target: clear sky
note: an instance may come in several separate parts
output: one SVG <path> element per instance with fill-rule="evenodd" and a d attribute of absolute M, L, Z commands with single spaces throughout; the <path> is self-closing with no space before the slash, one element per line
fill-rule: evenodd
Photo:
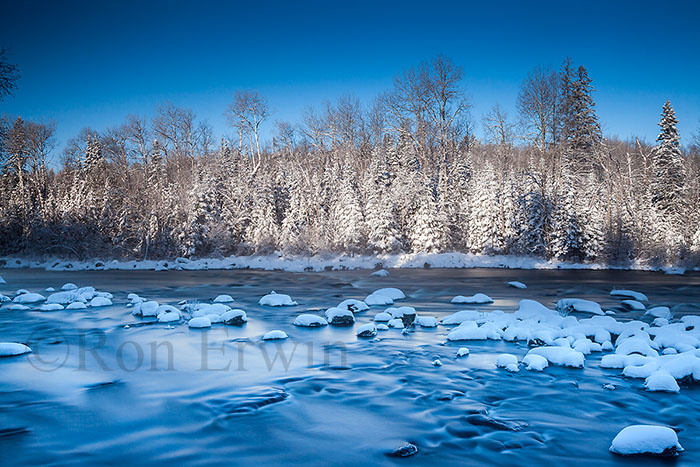
<path fill-rule="evenodd" d="M 157 103 L 168 102 L 190 108 L 213 125 L 216 136 L 228 131 L 223 114 L 234 90 L 251 87 L 266 95 L 275 111 L 273 119 L 296 121 L 306 106 L 350 92 L 366 102 L 390 85 L 396 72 L 438 54 L 445 54 L 464 67 L 464 83 L 473 105 L 472 114 L 480 133 L 481 116 L 496 102 L 514 114 L 514 103 L 521 81 L 535 65 L 558 67 L 567 55 L 587 68 L 596 88 L 597 109 L 605 134 L 628 138 L 637 135 L 650 142 L 656 138 L 658 117 L 665 99 L 670 99 L 680 120 L 679 128 L 685 145 L 698 127 L 700 109 L 700 1 L 575 1 L 503 2 L 442 2 L 438 1 L 362 2 L 286 2 L 132 1 L 48 2 L 4 0 L 0 6 L 0 47 L 9 47 L 22 75 L 16 95 L 0 103 L 0 112 L 32 119 L 57 121 L 58 153 L 66 141 L 86 125 L 99 130 L 121 123 L 127 114 L 151 115 Z"/>

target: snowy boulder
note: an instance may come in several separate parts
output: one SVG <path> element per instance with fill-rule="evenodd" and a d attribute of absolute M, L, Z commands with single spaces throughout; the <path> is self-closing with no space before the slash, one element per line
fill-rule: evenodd
<path fill-rule="evenodd" d="M 333 307 L 328 309 L 325 313 L 326 318 L 329 324 L 333 325 L 348 326 L 354 324 L 355 320 L 353 313 L 349 310 L 337 308 Z"/>
<path fill-rule="evenodd" d="M 78 289 L 77 285 L 76 285 L 72 283 L 65 283 L 61 288 L 61 290 L 66 291 L 74 290 Z"/>
<path fill-rule="evenodd" d="M 534 300 L 524 299 L 519 302 L 519 308 L 513 315 L 515 318 L 523 320 L 529 320 L 533 319 L 538 320 L 545 317 L 551 317 L 556 313 L 544 305 Z"/>
<path fill-rule="evenodd" d="M 672 319 L 672 314 L 669 308 L 664 306 L 660 306 L 654 307 L 646 311 L 645 315 L 649 315 L 655 318 L 662 318 L 668 320 Z"/>
<path fill-rule="evenodd" d="M 55 288 L 53 287 L 48 287 L 43 291 L 50 293 L 55 292 Z"/>
<path fill-rule="evenodd" d="M 348 299 L 343 301 L 335 307 L 342 309 L 346 309 L 354 313 L 361 312 L 369 310 L 369 306 L 364 301 L 353 299 Z"/>
<path fill-rule="evenodd" d="M 356 336 L 361 337 L 367 338 L 376 336 L 377 330 L 375 324 L 370 322 L 361 326 L 356 330 Z"/>
<path fill-rule="evenodd" d="M 391 320 L 392 316 L 388 313 L 384 312 L 380 312 L 375 315 L 374 320 L 376 322 L 387 322 Z"/>
<path fill-rule="evenodd" d="M 451 301 L 452 304 L 486 304 L 493 303 L 493 299 L 486 295 L 482 293 L 478 293 L 468 297 L 460 295 L 454 297 Z"/>
<path fill-rule="evenodd" d="M 112 305 L 112 301 L 108 298 L 97 296 L 90 301 L 90 306 L 93 307 L 101 307 L 110 306 Z"/>
<path fill-rule="evenodd" d="M 497 357 L 496 364 L 497 368 L 505 368 L 509 366 L 509 365 L 513 365 L 518 366 L 518 359 L 515 355 L 509 354 L 502 354 Z"/>
<path fill-rule="evenodd" d="M 159 306 L 159 303 L 155 301 L 148 301 L 135 304 L 132 314 L 137 316 L 148 317 L 157 317 L 157 310 Z"/>
<path fill-rule="evenodd" d="M 398 318 L 394 318 L 394 319 L 389 320 L 389 322 L 387 323 L 390 328 L 400 329 L 404 329 L 404 324 L 402 319 Z"/>
<path fill-rule="evenodd" d="M 461 324 L 466 321 L 474 321 L 483 318 L 485 315 L 485 313 L 474 310 L 464 310 L 447 316 L 441 320 L 442 324 L 447 325 L 457 325 Z"/>
<path fill-rule="evenodd" d="M 513 287 L 519 289 L 525 289 L 527 288 L 526 284 L 523 283 L 518 281 L 511 281 L 507 283 L 508 286 Z"/>
<path fill-rule="evenodd" d="M 397 288 L 382 288 L 373 292 L 373 294 L 377 294 L 384 295 L 390 297 L 393 301 L 404 299 L 406 298 L 405 294 L 401 290 Z"/>
<path fill-rule="evenodd" d="M 623 300 L 621 303 L 628 308 L 634 311 L 644 311 L 646 308 L 642 303 L 636 300 Z"/>
<path fill-rule="evenodd" d="M 213 303 L 229 303 L 234 302 L 234 299 L 229 295 L 218 295 L 213 301 Z"/>
<path fill-rule="evenodd" d="M 676 433 L 673 429 L 664 426 L 650 425 L 633 425 L 625 428 L 619 432 L 613 440 L 609 450 L 615 454 L 624 455 L 641 455 L 672 456 L 676 455 L 684 450 L 680 444 Z"/>
<path fill-rule="evenodd" d="M 390 329 L 387 324 L 382 323 L 378 323 L 380 324 L 376 324 L 376 327 L 378 331 L 387 331 Z"/>
<path fill-rule="evenodd" d="M 475 322 L 467 321 L 449 333 L 448 332 L 447 341 L 458 341 L 481 340 L 486 340 L 487 336 L 483 329 L 479 328 Z"/>
<path fill-rule="evenodd" d="M 665 371 L 656 371 L 646 378 L 644 386 L 646 390 L 654 392 L 665 392 L 676 393 L 680 392 L 680 387 L 672 375 Z"/>
<path fill-rule="evenodd" d="M 415 308 L 411 307 L 391 307 L 384 311 L 388 313 L 394 318 L 397 318 L 402 320 L 404 326 L 410 326 L 415 321 L 416 313 Z"/>
<path fill-rule="evenodd" d="M 271 293 L 264 296 L 259 300 L 259 305 L 264 306 L 278 307 L 281 306 L 295 306 L 299 304 L 295 301 L 293 301 L 289 295 L 283 294 L 279 294 L 273 291 Z"/>
<path fill-rule="evenodd" d="M 651 357 L 658 357 L 658 352 L 649 345 L 649 341 L 641 337 L 630 337 L 621 342 L 619 338 L 615 353 L 622 355 L 629 355 L 635 353 Z"/>
<path fill-rule="evenodd" d="M 46 303 L 53 304 L 57 304 L 66 305 L 70 303 L 77 302 L 81 302 L 85 303 L 87 300 L 81 295 L 74 291 L 64 291 L 60 292 L 54 293 L 47 297 Z"/>
<path fill-rule="evenodd" d="M 219 303 L 212 304 L 196 304 L 192 313 L 193 317 L 205 316 L 213 314 L 217 315 L 221 315 L 232 309 L 225 304 Z"/>
<path fill-rule="evenodd" d="M 563 366 L 574 368 L 583 368 L 585 357 L 581 352 L 574 350 L 568 347 L 550 346 L 544 347 L 537 347 L 530 350 L 527 355 L 538 355 L 546 358 L 549 363 L 554 365 Z"/>
<path fill-rule="evenodd" d="M 379 294 L 375 292 L 367 296 L 364 301 L 367 305 L 372 306 L 376 306 L 391 305 L 395 302 L 392 298 L 386 295 Z"/>
<path fill-rule="evenodd" d="M 60 304 L 54 303 L 50 303 L 52 304 L 44 304 L 38 309 L 41 311 L 59 311 L 64 310 L 64 306 Z"/>
<path fill-rule="evenodd" d="M 567 299 L 562 299 L 557 303 L 556 308 L 563 316 L 571 312 L 576 312 L 591 313 L 597 315 L 604 315 L 603 311 L 598 303 L 588 300 L 572 298 L 565 298 Z"/>
<path fill-rule="evenodd" d="M 433 317 L 423 316 L 416 316 L 415 321 L 416 324 L 421 327 L 429 328 L 433 328 L 438 326 L 438 322 L 437 318 Z"/>
<path fill-rule="evenodd" d="M 65 309 L 67 310 L 71 310 L 86 309 L 87 307 L 86 303 L 80 302 L 74 302 L 67 305 L 66 305 Z"/>
<path fill-rule="evenodd" d="M 188 324 L 189 328 L 198 329 L 206 328 L 210 328 L 212 323 L 211 324 L 211 320 L 207 317 L 197 317 L 189 320 Z"/>
<path fill-rule="evenodd" d="M 320 327 L 328 325 L 328 321 L 325 319 L 323 317 L 311 314 L 302 314 L 297 316 L 293 323 L 295 326 L 308 327 Z"/>
<path fill-rule="evenodd" d="M 226 325 L 233 326 L 241 326 L 247 322 L 247 315 L 245 311 L 240 309 L 232 309 L 225 312 L 220 315 L 220 322 Z"/>
<path fill-rule="evenodd" d="M 468 348 L 464 347 L 460 347 L 457 351 L 456 356 L 458 358 L 465 357 L 463 356 L 468 356 L 470 352 Z"/>
<path fill-rule="evenodd" d="M 47 299 L 43 295 L 36 293 L 32 293 L 26 292 L 28 293 L 23 293 L 17 296 L 13 299 L 13 303 L 20 304 L 31 304 L 45 301 Z"/>
<path fill-rule="evenodd" d="M 10 342 L 0 342 L 0 357 L 8 357 L 17 356 L 32 352 L 31 348 L 23 344 Z"/>
<path fill-rule="evenodd" d="M 648 299 L 646 295 L 642 293 L 630 290 L 622 289 L 617 290 L 612 290 L 610 293 L 611 296 L 618 297 L 630 298 L 637 301 L 644 302 L 648 302 Z"/>
<path fill-rule="evenodd" d="M 20 304 L 15 304 L 13 303 L 7 307 L 7 310 L 16 311 L 23 311 L 30 310 L 30 307 Z"/>
<path fill-rule="evenodd" d="M 288 335 L 283 331 L 279 330 L 273 330 L 266 333 L 262 336 L 262 340 L 280 340 L 287 339 Z"/>
<path fill-rule="evenodd" d="M 531 371 L 543 371 L 548 365 L 548 360 L 544 357 L 540 355 L 534 354 L 527 354 L 523 359 L 523 364 L 526 365 L 526 370 Z"/>
<path fill-rule="evenodd" d="M 157 321 L 160 323 L 167 323 L 176 322 L 180 321 L 181 317 L 179 311 L 167 311 L 160 313 L 157 317 Z"/>
<path fill-rule="evenodd" d="M 1 294 L 0 295 L 0 304 L 11 301 L 11 298 L 5 295 Z"/>
<path fill-rule="evenodd" d="M 371 273 L 371 276 L 382 277 L 386 277 L 390 274 L 389 273 L 388 271 L 384 269 L 381 269 Z"/>
<path fill-rule="evenodd" d="M 16 296 L 26 294 L 30 293 L 29 292 L 29 291 L 25 289 L 18 289 L 15 293 Z"/>

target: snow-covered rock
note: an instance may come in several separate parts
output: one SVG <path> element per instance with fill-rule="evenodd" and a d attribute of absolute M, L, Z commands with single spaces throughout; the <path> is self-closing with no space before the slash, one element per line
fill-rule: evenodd
<path fill-rule="evenodd" d="M 29 292 L 28 290 L 24 289 L 18 289 L 15 293 L 16 296 L 24 294 L 28 294 Z"/>
<path fill-rule="evenodd" d="M 23 293 L 17 296 L 13 299 L 13 303 L 20 304 L 30 304 L 42 302 L 46 300 L 46 296 L 45 298 L 42 294 L 26 292 L 28 293 Z"/>
<path fill-rule="evenodd" d="M 87 304 L 83 302 L 74 302 L 67 305 L 66 305 L 65 309 L 68 310 L 74 310 L 85 309 L 87 308 Z"/>
<path fill-rule="evenodd" d="M 464 310 L 447 316 L 441 320 L 442 324 L 447 325 L 457 325 L 461 324 L 466 321 L 475 321 L 483 318 L 487 315 L 483 312 L 481 312 L 474 310 Z"/>
<path fill-rule="evenodd" d="M 394 318 L 393 317 L 390 313 L 384 312 L 379 312 L 381 313 L 377 313 L 373 319 L 376 322 L 387 322 Z"/>
<path fill-rule="evenodd" d="M 576 312 L 591 313 L 597 315 L 604 315 L 603 311 L 598 303 L 588 300 L 573 298 L 566 298 L 558 301 L 556 308 L 561 314 L 567 314 L 576 311 Z"/>
<path fill-rule="evenodd" d="M 470 321 L 465 321 L 459 326 L 447 334 L 447 341 L 464 341 L 475 340 L 500 339 L 500 335 L 496 332 L 494 336 L 494 330 L 487 325 L 491 323 L 486 323 L 480 327 L 478 326 L 476 322 Z"/>
<path fill-rule="evenodd" d="M 320 327 L 328 325 L 328 321 L 325 319 L 323 317 L 311 314 L 302 314 L 297 316 L 293 323 L 294 325 L 304 327 Z"/>
<path fill-rule="evenodd" d="M 676 393 L 680 392 L 680 388 L 678 384 L 671 374 L 665 371 L 656 371 L 646 378 L 644 386 L 646 390 L 654 392 L 665 392 Z"/>
<path fill-rule="evenodd" d="M 389 320 L 388 325 L 391 328 L 399 329 L 403 329 L 404 325 L 402 319 L 398 318 L 396 318 Z"/>
<path fill-rule="evenodd" d="M 354 324 L 355 320 L 353 313 L 350 310 L 333 307 L 325 311 L 325 316 L 329 324 L 334 325 L 344 325 L 348 326 Z"/>
<path fill-rule="evenodd" d="M 651 316 L 655 318 L 662 318 L 668 320 L 672 319 L 672 314 L 669 308 L 665 306 L 659 306 L 648 309 L 645 314 Z"/>
<path fill-rule="evenodd" d="M 523 359 L 523 364 L 526 365 L 526 370 L 531 371 L 543 371 L 549 365 L 548 360 L 544 357 L 540 355 L 534 354 L 527 354 Z"/>
<path fill-rule="evenodd" d="M 437 367 L 441 367 L 443 364 L 440 359 L 435 359 L 432 363 L 432 365 Z"/>
<path fill-rule="evenodd" d="M 0 304 L 11 301 L 11 298 L 5 295 L 1 294 L 0 295 Z"/>
<path fill-rule="evenodd" d="M 438 322 L 437 318 L 433 317 L 425 316 L 416 316 L 415 321 L 415 323 L 419 326 L 429 328 L 433 328 L 438 326 Z"/>
<path fill-rule="evenodd" d="M 80 302 L 84 303 L 88 301 L 81 295 L 74 290 L 69 291 L 65 291 L 54 293 L 48 296 L 45 303 L 52 304 L 57 304 L 66 305 L 70 303 L 76 302 Z"/>
<path fill-rule="evenodd" d="M 214 314 L 219 316 L 232 309 L 229 306 L 222 303 L 217 303 L 211 304 L 201 303 L 195 305 L 191 315 L 194 317 L 205 316 Z"/>
<path fill-rule="evenodd" d="M 465 357 L 463 356 L 468 356 L 470 352 L 468 348 L 466 347 L 461 347 L 457 350 L 456 357 L 458 358 Z"/>
<path fill-rule="evenodd" d="M 468 297 L 460 295 L 454 297 L 451 301 L 452 304 L 486 304 L 493 303 L 493 299 L 486 295 L 482 293 L 478 293 Z"/>
<path fill-rule="evenodd" d="M 370 322 L 359 327 L 356 331 L 356 335 L 359 337 L 372 337 L 376 336 L 377 330 L 375 324 Z"/>
<path fill-rule="evenodd" d="M 220 315 L 220 322 L 227 325 L 232 326 L 241 326 L 247 322 L 247 315 L 245 311 L 241 309 L 231 309 L 226 311 Z"/>
<path fill-rule="evenodd" d="M 371 276 L 382 277 L 386 277 L 390 274 L 389 273 L 388 271 L 384 269 L 381 269 L 371 273 Z"/>
<path fill-rule="evenodd" d="M 31 348 L 25 345 L 20 343 L 8 342 L 0 342 L 0 357 L 9 357 L 21 355 L 32 352 Z"/>
<path fill-rule="evenodd" d="M 181 314 L 177 311 L 168 311 L 160 313 L 157 317 L 157 321 L 160 323 L 165 323 L 178 322 L 181 318 Z"/>
<path fill-rule="evenodd" d="M 273 330 L 264 334 L 262 337 L 263 340 L 280 340 L 287 339 L 288 335 L 283 331 L 279 330 Z"/>
<path fill-rule="evenodd" d="M 213 303 L 229 303 L 234 302 L 234 299 L 229 295 L 218 295 L 213 301 Z"/>
<path fill-rule="evenodd" d="M 66 291 L 74 290 L 78 289 L 77 285 L 76 285 L 72 283 L 65 283 L 61 288 L 61 290 Z"/>
<path fill-rule="evenodd" d="M 646 307 L 640 302 L 636 300 L 622 300 L 622 304 L 628 308 L 634 311 L 642 311 L 646 309 Z"/>
<path fill-rule="evenodd" d="M 346 299 L 336 306 L 335 308 L 346 309 L 354 313 L 361 312 L 369 310 L 369 306 L 364 301 L 353 299 Z"/>
<path fill-rule="evenodd" d="M 648 302 L 648 299 L 646 295 L 642 293 L 630 290 L 622 289 L 612 290 L 610 293 L 611 296 L 618 297 L 630 298 L 637 301 L 644 302 Z"/>
<path fill-rule="evenodd" d="M 45 303 L 38 309 L 41 311 L 59 311 L 64 310 L 64 306 L 60 304 L 54 303 L 49 304 Z"/>
<path fill-rule="evenodd" d="M 406 298 L 405 294 L 401 290 L 397 288 L 382 288 L 373 292 L 373 294 L 377 294 L 384 295 L 390 297 L 393 301 L 404 299 Z"/>
<path fill-rule="evenodd" d="M 157 310 L 159 306 L 159 303 L 155 301 L 148 301 L 144 302 L 140 302 L 134 305 L 134 308 L 131 313 L 137 316 L 148 317 L 157 317 Z"/>
<path fill-rule="evenodd" d="M 273 291 L 271 293 L 264 296 L 259 300 L 259 305 L 276 307 L 283 306 L 295 306 L 299 304 L 295 301 L 293 301 L 289 295 L 279 294 Z"/>
<path fill-rule="evenodd" d="M 550 364 L 575 368 L 583 368 L 585 358 L 582 353 L 568 347 L 552 346 L 547 346 L 545 347 L 537 347 L 530 350 L 527 355 L 538 355 L 546 358 Z"/>
<path fill-rule="evenodd" d="M 527 285 L 522 282 L 516 281 L 511 281 L 507 283 L 508 286 L 520 289 L 527 289 Z"/>
<path fill-rule="evenodd" d="M 211 320 L 207 317 L 197 317 L 189 320 L 188 324 L 189 328 L 198 329 L 206 328 L 210 328 L 212 323 L 211 324 Z"/>
<path fill-rule="evenodd" d="M 500 368 L 505 368 L 510 365 L 518 366 L 518 359 L 515 355 L 509 354 L 502 354 L 497 357 L 496 366 Z"/>
<path fill-rule="evenodd" d="M 390 297 L 386 295 L 380 294 L 375 292 L 367 296 L 364 301 L 367 305 L 372 306 L 377 306 L 392 305 L 395 301 Z"/>
<path fill-rule="evenodd" d="M 90 306 L 93 307 L 100 307 L 111 306 L 112 302 L 109 298 L 97 296 L 90 301 Z"/>
<path fill-rule="evenodd" d="M 622 455 L 638 455 L 642 454 L 657 455 L 675 455 L 684 450 L 680 444 L 676 433 L 673 429 L 664 426 L 650 425 L 633 425 L 625 428 L 619 432 L 613 440 L 609 450 L 614 453 Z"/>
<path fill-rule="evenodd" d="M 16 311 L 25 311 L 30 310 L 30 307 L 20 304 L 14 304 L 14 303 L 6 307 L 7 310 Z"/>
<path fill-rule="evenodd" d="M 387 324 L 382 323 L 378 323 L 380 324 L 376 324 L 376 327 L 378 331 L 387 331 L 390 329 Z"/>
<path fill-rule="evenodd" d="M 55 292 L 55 288 L 53 287 L 48 287 L 43 291 L 50 293 Z"/>

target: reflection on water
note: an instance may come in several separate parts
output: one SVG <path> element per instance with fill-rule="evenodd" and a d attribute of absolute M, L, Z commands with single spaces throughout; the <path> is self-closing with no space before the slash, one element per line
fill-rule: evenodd
<path fill-rule="evenodd" d="M 622 378 L 619 371 L 599 369 L 600 353 L 587 357 L 585 370 L 550 367 L 542 373 L 511 373 L 495 369 L 496 356 L 504 352 L 525 356 L 527 345 L 502 342 L 469 342 L 470 356 L 456 360 L 455 351 L 464 344 L 446 343 L 447 328 L 380 332 L 375 339 L 358 339 L 350 327 L 296 328 L 291 323 L 300 312 L 321 312 L 347 298 L 362 298 L 379 287 L 400 287 L 409 297 L 399 303 L 416 307 L 419 314 L 441 317 L 470 306 L 448 304 L 453 295 L 483 292 L 496 300 L 480 309 L 513 311 L 521 298 L 532 298 L 550 306 L 562 297 L 588 298 L 617 313 L 617 319 L 640 316 L 623 310 L 609 292 L 614 286 L 646 292 L 652 304 L 670 306 L 675 315 L 700 312 L 700 275 L 670 276 L 656 273 L 615 271 L 530 271 L 474 270 L 395 270 L 386 278 L 370 277 L 368 271 L 301 273 L 249 271 L 153 272 L 52 272 L 6 269 L 2 294 L 21 288 L 38 291 L 70 281 L 113 293 L 115 306 L 81 311 L 19 312 L 0 308 L 0 340 L 30 343 L 34 355 L 0 360 L 0 465 L 37 464 L 158 463 L 217 464 L 301 463 L 312 465 L 375 463 L 554 465 L 562 462 L 639 465 L 640 461 L 615 457 L 608 453 L 609 442 L 622 427 L 638 423 L 657 423 L 675 427 L 686 452 L 671 463 L 696 466 L 700 461 L 700 392 L 687 386 L 677 395 L 643 392 L 642 381 Z M 125 296 L 131 292 L 173 306 L 181 300 L 209 300 L 221 293 L 231 294 L 250 319 L 243 327 L 214 326 L 211 330 L 192 330 L 183 324 L 170 326 L 132 317 Z M 281 308 L 258 307 L 257 300 L 271 290 L 292 295 L 300 306 Z M 400 459 L 386 455 L 409 441 L 420 448 L 417 456 Z M 291 337 L 283 342 L 261 342 L 260 335 L 272 329 L 282 329 Z M 367 322 L 384 307 L 357 314 L 357 326 Z M 527 283 L 526 291 L 505 286 L 512 279 Z M 605 383 L 614 383 L 616 390 L 603 389 Z M 432 366 L 437 357 L 444 365 Z"/>

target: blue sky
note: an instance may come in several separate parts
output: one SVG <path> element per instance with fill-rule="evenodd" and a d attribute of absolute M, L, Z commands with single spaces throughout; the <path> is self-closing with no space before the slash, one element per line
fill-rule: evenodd
<path fill-rule="evenodd" d="M 535 65 L 558 67 L 567 55 L 587 67 L 596 89 L 597 110 L 605 133 L 623 138 L 638 136 L 652 142 L 658 133 L 656 125 L 663 102 L 670 98 L 680 120 L 679 128 L 685 144 L 698 127 L 700 115 L 700 1 L 680 2 L 611 1 L 559 2 L 540 1 L 535 7 L 522 2 L 331 2 L 92 2 L 5 2 L 0 17 L 0 47 L 9 47 L 22 75 L 17 93 L 0 104 L 0 112 L 40 120 L 57 120 L 59 153 L 65 141 L 87 125 L 99 130 L 121 123 L 128 114 L 151 115 L 156 105 L 165 101 L 190 108 L 213 125 L 216 136 L 228 131 L 223 114 L 234 90 L 252 87 L 267 96 L 275 111 L 273 119 L 297 121 L 305 107 L 351 92 L 366 102 L 391 85 L 392 78 L 399 70 L 441 53 L 464 67 L 464 84 L 473 104 L 472 115 L 480 132 L 481 116 L 496 102 L 514 115 L 514 103 L 521 81 Z"/>

